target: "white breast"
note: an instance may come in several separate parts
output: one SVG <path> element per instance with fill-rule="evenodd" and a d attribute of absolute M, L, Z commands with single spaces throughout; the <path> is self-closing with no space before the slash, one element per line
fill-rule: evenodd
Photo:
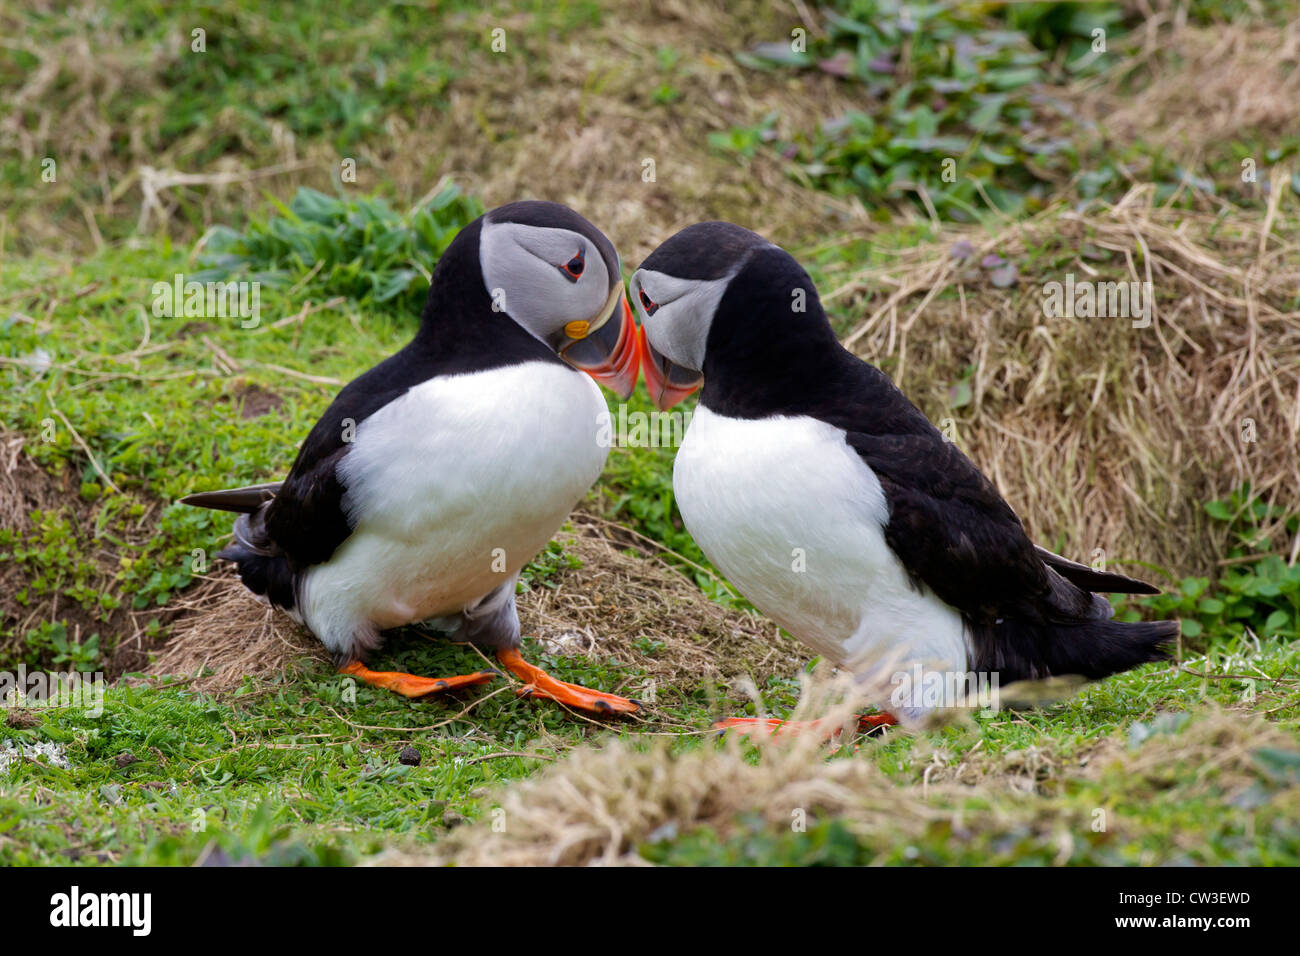
<path fill-rule="evenodd" d="M 917 590 L 883 537 L 889 509 L 878 478 L 847 443 L 844 431 L 810 417 L 781 417 L 753 420 L 722 417 L 701 406 L 695 413 L 675 462 L 674 490 L 686 527 L 711 561 L 757 607 L 817 653 L 856 673 L 887 667 L 891 673 L 913 662 L 965 671 L 967 650 L 961 615 L 926 589 Z"/>
<path fill-rule="evenodd" d="M 309 570 L 300 589 L 306 624 L 333 650 L 373 639 L 365 633 L 462 611 L 514 574 L 543 547 L 602 470 L 608 451 L 597 438 L 608 431 L 608 411 L 597 386 L 588 377 L 549 363 L 532 363 L 477 373 L 436 377 L 414 388 L 357 425 L 355 443 L 338 467 L 346 490 L 344 503 L 356 530 L 327 564 Z"/>

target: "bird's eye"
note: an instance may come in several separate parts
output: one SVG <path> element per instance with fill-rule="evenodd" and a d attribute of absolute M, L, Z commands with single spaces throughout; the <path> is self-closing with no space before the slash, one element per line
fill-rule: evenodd
<path fill-rule="evenodd" d="M 653 302 L 642 287 L 639 292 L 640 301 L 648 317 L 656 313 L 659 307 L 657 303 Z"/>
<path fill-rule="evenodd" d="M 585 266 L 585 259 L 583 251 L 579 251 L 576 255 L 563 265 L 559 267 L 561 272 L 572 281 L 576 282 L 584 272 Z"/>

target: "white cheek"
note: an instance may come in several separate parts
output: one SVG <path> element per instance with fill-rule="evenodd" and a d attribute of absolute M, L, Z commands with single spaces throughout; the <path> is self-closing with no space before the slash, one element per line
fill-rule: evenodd
<path fill-rule="evenodd" d="M 479 250 L 484 281 L 495 308 L 505 311 L 521 326 L 544 342 L 567 322 L 591 318 L 600 312 L 608 295 L 608 273 L 599 252 L 577 235 L 564 230 L 545 230 L 508 223 L 486 225 Z M 585 270 L 576 282 L 567 278 L 556 263 L 567 260 L 580 249 L 585 249 Z"/>
<path fill-rule="evenodd" d="M 661 304 L 654 315 L 647 317 L 637 294 L 638 307 L 652 345 L 664 356 L 680 366 L 696 370 L 702 370 L 707 339 L 715 313 L 730 281 L 730 276 L 715 280 L 688 280 L 652 273 L 645 283 L 647 296 Z M 656 293 L 664 298 L 656 300 Z"/>

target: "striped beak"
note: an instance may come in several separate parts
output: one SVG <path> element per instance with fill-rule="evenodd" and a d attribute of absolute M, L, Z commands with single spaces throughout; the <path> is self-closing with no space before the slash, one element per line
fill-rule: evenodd
<path fill-rule="evenodd" d="M 703 382 L 703 373 L 678 365 L 662 355 L 651 345 L 643 325 L 639 330 L 639 341 L 640 361 L 650 396 L 656 407 L 661 410 L 667 410 L 697 390 Z"/>
<path fill-rule="evenodd" d="M 590 322 L 581 320 L 567 323 L 556 346 L 557 353 L 574 367 L 586 372 L 599 383 L 624 399 L 630 396 L 638 378 L 640 354 L 638 347 L 635 321 L 620 282 L 612 292 L 599 317 Z"/>

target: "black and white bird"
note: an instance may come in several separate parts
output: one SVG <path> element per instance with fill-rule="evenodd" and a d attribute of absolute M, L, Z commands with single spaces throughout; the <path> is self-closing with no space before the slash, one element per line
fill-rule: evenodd
<path fill-rule="evenodd" d="M 573 210 L 554 203 L 523 200 L 494 209 L 462 230 L 437 263 L 418 332 L 407 346 L 344 387 L 310 432 L 284 482 L 188 496 L 186 504 L 238 512 L 233 543 L 218 555 L 235 563 L 247 588 L 297 618 L 330 650 L 343 672 L 411 698 L 492 679 L 496 671 L 441 678 L 369 670 L 363 663 L 386 629 L 436 618 L 456 627 L 455 637 L 495 652 L 500 663 L 526 683 L 523 692 L 594 712 L 635 713 L 637 702 L 558 681 L 522 659 L 514 589 L 522 567 L 543 547 L 601 472 L 608 452 L 609 411 L 594 378 L 626 397 L 637 381 L 638 346 L 615 249 L 606 236 Z"/>
<path fill-rule="evenodd" d="M 1157 593 L 1149 584 L 1075 563 L 1036 546 L 992 483 L 877 369 L 840 346 L 808 275 L 788 253 L 752 232 L 727 222 L 706 222 L 687 227 L 659 246 L 630 278 L 630 291 L 642 321 L 641 366 L 653 399 L 665 409 L 703 384 L 703 391 L 675 460 L 674 491 L 685 525 L 711 562 L 759 608 L 818 654 L 880 687 L 881 678 L 923 665 L 927 673 L 997 674 L 998 685 L 1060 674 L 1096 679 L 1168 657 L 1162 646 L 1176 637 L 1178 622 L 1122 623 L 1111 620 L 1111 606 L 1096 592 Z M 914 723 L 934 709 L 925 700 L 891 697 L 896 718 Z"/>

